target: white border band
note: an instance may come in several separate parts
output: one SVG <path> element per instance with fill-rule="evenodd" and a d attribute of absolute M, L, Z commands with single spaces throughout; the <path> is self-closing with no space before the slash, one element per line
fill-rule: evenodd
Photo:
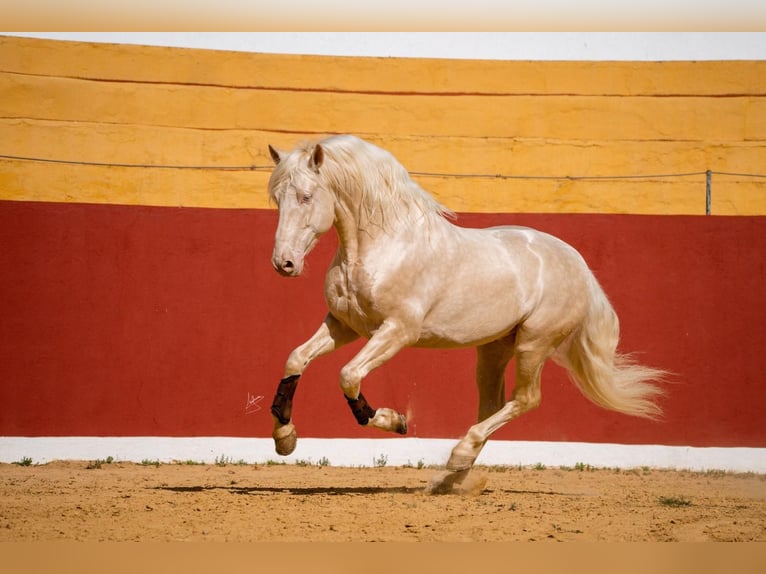
<path fill-rule="evenodd" d="M 349 439 L 300 438 L 295 452 L 286 458 L 275 454 L 271 438 L 193 437 L 0 437 L 0 462 L 13 463 L 27 458 L 38 464 L 59 460 L 104 460 L 111 456 L 114 460 L 130 462 L 155 461 L 163 462 L 188 461 L 211 463 L 222 460 L 252 464 L 265 464 L 269 462 L 328 464 L 333 466 L 418 465 L 443 465 L 457 440 L 414 438 Z M 541 464 L 551 468 L 572 467 L 579 463 L 601 468 L 636 468 L 643 467 L 698 471 L 715 470 L 766 473 L 766 448 L 738 447 L 705 447 L 556 442 L 512 441 L 489 441 L 476 462 L 480 465 L 527 466 Z"/>

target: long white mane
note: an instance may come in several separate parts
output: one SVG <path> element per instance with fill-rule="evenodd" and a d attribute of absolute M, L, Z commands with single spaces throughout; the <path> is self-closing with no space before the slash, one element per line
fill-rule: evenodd
<path fill-rule="evenodd" d="M 359 210 L 356 215 L 360 222 L 382 227 L 398 222 L 411 222 L 434 215 L 451 218 L 456 217 L 453 212 L 439 203 L 413 180 L 407 171 L 390 152 L 352 135 L 339 135 L 326 138 L 314 143 L 303 144 L 296 151 L 302 152 L 308 160 L 318 143 L 324 151 L 324 160 L 317 176 L 330 189 L 340 196 L 344 196 Z M 307 165 L 302 160 L 300 165 Z"/>

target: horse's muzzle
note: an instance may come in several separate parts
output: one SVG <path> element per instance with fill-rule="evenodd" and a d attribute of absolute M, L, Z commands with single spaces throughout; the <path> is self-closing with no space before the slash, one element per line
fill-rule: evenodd
<path fill-rule="evenodd" d="M 286 277 L 295 277 L 301 274 L 301 266 L 295 263 L 293 260 L 274 257 L 272 260 L 272 265 L 279 274 Z"/>

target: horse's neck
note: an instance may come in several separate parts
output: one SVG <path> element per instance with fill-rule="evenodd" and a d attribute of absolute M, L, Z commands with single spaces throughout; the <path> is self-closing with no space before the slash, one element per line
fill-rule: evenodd
<path fill-rule="evenodd" d="M 378 225 L 364 220 L 359 221 L 353 214 L 359 211 L 355 210 L 340 210 L 336 212 L 335 227 L 339 241 L 339 254 L 343 262 L 353 266 L 362 264 L 368 251 L 376 245 L 388 233 Z"/>
<path fill-rule="evenodd" d="M 356 263 L 359 259 L 361 251 L 359 242 L 363 243 L 363 239 L 360 240 L 359 231 L 357 224 L 346 212 L 342 214 L 336 214 L 336 217 L 334 226 L 338 235 L 339 245 L 339 254 L 342 260 L 346 263 Z"/>
<path fill-rule="evenodd" d="M 339 240 L 339 249 L 338 254 L 342 262 L 350 266 L 362 265 L 370 262 L 366 256 L 371 250 L 379 248 L 382 242 L 391 241 L 418 241 L 427 237 L 432 234 L 443 239 L 445 235 L 450 236 L 449 230 L 453 225 L 437 214 L 426 214 L 416 230 L 407 226 L 399 226 L 393 221 L 390 226 L 382 226 L 376 223 L 363 221 L 359 222 L 351 214 L 352 210 L 337 210 L 334 224 Z"/>

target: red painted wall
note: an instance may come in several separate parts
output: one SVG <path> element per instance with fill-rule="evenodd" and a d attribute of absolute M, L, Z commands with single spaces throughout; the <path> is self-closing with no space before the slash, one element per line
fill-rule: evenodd
<path fill-rule="evenodd" d="M 305 277 L 285 280 L 272 271 L 269 260 L 277 212 L 254 210 L 223 210 L 0 202 L 0 436 L 270 436 L 269 405 L 289 351 L 313 332 L 325 313 L 322 292 L 324 270 L 336 243 L 330 234 L 311 255 Z M 458 223 L 469 227 L 508 223 L 530 225 L 557 235 L 581 250 L 614 303 L 622 323 L 622 351 L 636 351 L 644 362 L 676 372 L 676 382 L 668 387 L 664 422 L 649 422 L 603 411 L 584 399 L 557 366 L 550 364 L 544 372 L 542 407 L 504 427 L 495 438 L 705 446 L 766 446 L 766 391 L 760 354 L 766 346 L 766 266 L 766 218 L 602 215 L 463 214 Z M 371 404 L 411 411 L 410 435 L 422 437 L 458 437 L 474 421 L 477 401 L 473 381 L 474 351 L 431 351 L 410 349 L 368 377 L 363 388 Z M 298 386 L 294 415 L 299 435 L 321 437 L 369 437 L 386 435 L 357 426 L 337 386 L 338 369 L 360 343 L 313 363 Z"/>

